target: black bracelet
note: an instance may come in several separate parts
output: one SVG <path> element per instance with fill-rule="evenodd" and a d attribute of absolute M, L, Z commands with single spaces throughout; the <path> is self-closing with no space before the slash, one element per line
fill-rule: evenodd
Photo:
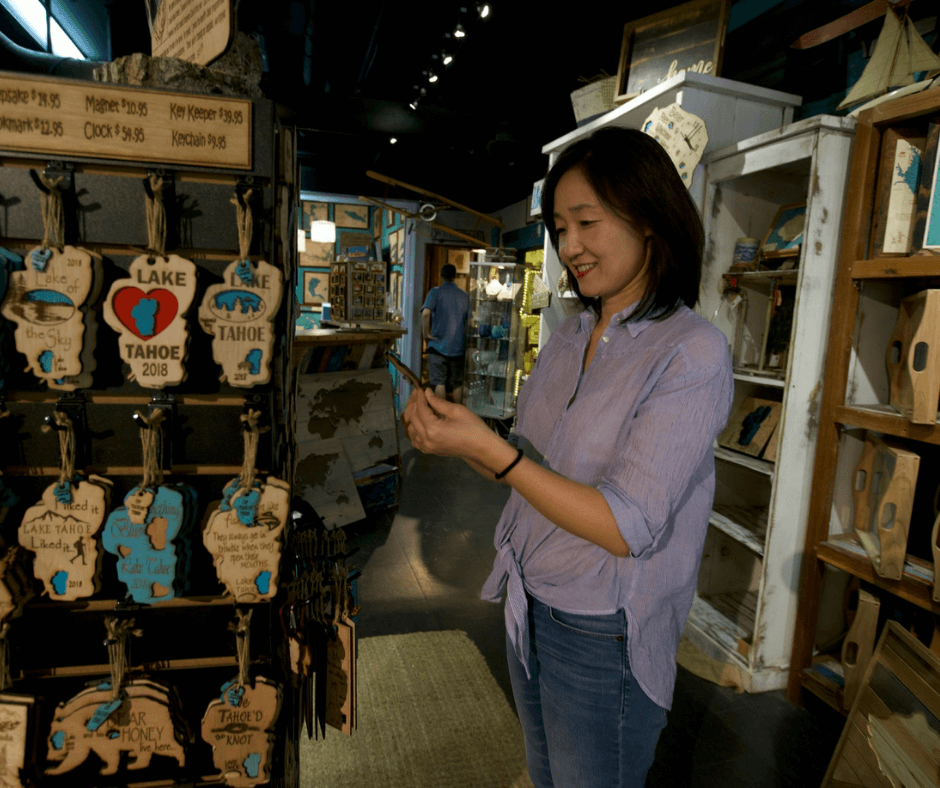
<path fill-rule="evenodd" d="M 495 479 L 499 480 L 505 477 L 520 461 L 524 455 L 523 449 L 519 448 L 517 451 L 517 455 L 513 461 L 502 471 L 495 474 Z"/>

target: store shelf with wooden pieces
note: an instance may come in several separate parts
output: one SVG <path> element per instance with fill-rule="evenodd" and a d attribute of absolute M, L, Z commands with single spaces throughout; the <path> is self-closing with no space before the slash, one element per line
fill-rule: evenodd
<path fill-rule="evenodd" d="M 825 339 L 839 243 L 838 222 L 842 210 L 855 122 L 849 119 L 821 115 L 748 139 L 706 155 L 704 172 L 706 249 L 699 313 L 727 335 L 734 371 L 734 400 L 728 425 L 715 443 L 716 490 L 694 602 L 683 636 L 703 653 L 734 668 L 743 689 L 754 692 L 782 688 L 786 683 L 796 609 L 800 555 L 811 481 L 811 463 L 815 442 L 815 416 L 825 365 Z M 736 240 L 743 236 L 765 238 L 784 207 L 804 204 L 802 236 L 788 256 L 766 255 L 749 271 L 730 274 Z"/>
<path fill-rule="evenodd" d="M 819 428 L 790 671 L 788 693 L 793 702 L 802 702 L 806 689 L 846 712 L 842 685 L 822 680 L 817 665 L 840 656 L 817 652 L 820 647 L 836 645 L 848 626 L 842 613 L 844 589 L 850 578 L 857 578 L 866 590 L 887 604 L 940 613 L 934 585 L 940 455 L 938 354 L 940 246 L 929 240 L 940 232 L 940 214 L 927 210 L 937 198 L 937 143 L 940 136 L 940 98 L 933 90 L 883 103 L 859 115 L 842 236 L 842 247 L 828 341 L 828 360 L 818 416 Z"/>

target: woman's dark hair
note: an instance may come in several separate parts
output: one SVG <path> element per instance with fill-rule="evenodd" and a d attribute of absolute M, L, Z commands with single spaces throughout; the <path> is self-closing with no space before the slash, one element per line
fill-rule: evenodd
<path fill-rule="evenodd" d="M 609 127 L 597 131 L 587 138 L 577 141 L 562 152 L 546 176 L 542 192 L 542 214 L 553 247 L 558 251 L 558 237 L 554 217 L 555 191 L 561 177 L 570 170 L 579 168 L 606 208 L 642 232 L 649 232 L 650 262 L 646 291 L 628 320 L 637 321 L 644 318 L 663 319 L 673 313 L 682 303 L 692 308 L 698 301 L 701 276 L 704 233 L 698 211 L 674 165 L 659 142 L 639 130 Z M 599 313 L 599 299 L 586 298 L 581 294 L 575 277 L 569 276 L 569 281 L 584 305 Z"/>

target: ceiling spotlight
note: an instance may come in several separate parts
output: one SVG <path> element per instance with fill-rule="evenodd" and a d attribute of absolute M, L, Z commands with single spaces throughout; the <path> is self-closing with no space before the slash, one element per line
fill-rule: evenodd
<path fill-rule="evenodd" d="M 418 103 L 418 99 L 416 99 L 411 102 L 410 102 L 408 106 L 413 110 L 416 110 L 417 108 Z"/>
<path fill-rule="evenodd" d="M 481 19 L 487 19 L 490 14 L 490 7 L 488 3 L 478 3 L 476 7 L 478 14 Z"/>
<path fill-rule="evenodd" d="M 442 62 L 445 66 L 450 64 L 453 60 L 453 56 L 445 52 L 441 53 Z"/>
<path fill-rule="evenodd" d="M 465 37 L 466 33 L 462 25 L 458 23 L 455 29 L 454 34 L 455 38 L 461 38 Z"/>
<path fill-rule="evenodd" d="M 398 140 L 397 139 L 396 137 L 391 137 L 389 141 L 390 141 L 390 144 L 396 144 Z"/>
<path fill-rule="evenodd" d="M 428 74 L 428 81 L 431 83 L 435 83 L 439 78 L 433 71 L 429 71 Z"/>

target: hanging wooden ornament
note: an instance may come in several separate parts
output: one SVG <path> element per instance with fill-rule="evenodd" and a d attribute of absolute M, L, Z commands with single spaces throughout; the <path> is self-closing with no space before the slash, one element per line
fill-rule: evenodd
<path fill-rule="evenodd" d="M 223 685 L 221 697 L 210 702 L 202 721 L 202 738 L 213 747 L 213 762 L 220 771 L 225 784 L 234 788 L 248 788 L 266 783 L 271 779 L 270 769 L 275 739 L 275 726 L 279 715 L 283 697 L 280 685 L 264 677 L 256 677 L 252 683 L 249 678 L 249 629 L 251 610 L 244 613 L 237 611 L 238 621 L 235 625 L 239 671 L 237 678 Z"/>
<path fill-rule="evenodd" d="M 203 535 L 204 544 L 212 556 L 219 580 L 237 602 L 256 602 L 273 598 L 277 592 L 281 553 L 281 538 L 290 511 L 290 488 L 287 483 L 269 476 L 263 483 L 257 479 L 255 467 L 259 436 L 268 429 L 258 427 L 259 411 L 250 411 L 241 417 L 245 425 L 245 456 L 241 475 L 227 486 L 217 509 L 210 514 Z"/>
<path fill-rule="evenodd" d="M 103 313 L 107 324 L 119 334 L 120 357 L 130 366 L 129 378 L 144 387 L 158 389 L 179 384 L 186 378 L 185 367 L 189 335 L 185 316 L 196 294 L 196 265 L 177 255 L 165 256 L 166 220 L 162 197 L 163 181 L 151 175 L 147 182 L 149 191 L 147 199 L 148 233 L 153 256 L 144 255 L 134 259 L 129 266 L 130 277 L 114 281 L 104 302 Z"/>
<path fill-rule="evenodd" d="M 36 727 L 38 720 L 34 696 L 9 693 L 12 682 L 9 666 L 9 624 L 5 622 L 0 627 L 0 785 L 4 788 L 23 788 L 27 785 L 35 785 L 35 780 L 32 771 L 38 760 L 36 749 L 38 739 Z"/>
<path fill-rule="evenodd" d="M 163 412 L 157 409 L 148 417 L 141 413 L 136 414 L 141 428 L 144 473 L 141 483 L 129 491 L 124 500 L 124 506 L 118 507 L 109 514 L 102 536 L 102 548 L 118 557 L 116 566 L 119 579 L 126 585 L 131 599 L 140 604 L 151 604 L 175 598 L 184 588 L 189 549 L 184 542 L 194 521 L 191 511 L 195 503 L 195 492 L 162 483 L 162 428 Z"/>
<path fill-rule="evenodd" d="M 70 700 L 57 706 L 48 740 L 48 760 L 58 764 L 47 768 L 46 774 L 62 774 L 80 766 L 93 752 L 104 762 L 99 773 L 105 775 L 115 774 L 119 768 L 122 752 L 128 753 L 128 771 L 148 768 L 154 755 L 173 758 L 181 768 L 185 765 L 185 744 L 189 738 L 187 729 L 180 725 L 181 717 L 175 695 L 169 687 L 149 680 L 124 681 L 127 659 L 127 639 L 130 634 L 139 634 L 132 619 L 123 621 L 110 617 L 105 621 L 111 678 L 79 693 Z"/>
<path fill-rule="evenodd" d="M 283 288 L 281 271 L 263 260 L 253 264 L 248 259 L 252 233 L 252 215 L 249 202 L 252 193 L 249 189 L 244 195 L 237 193 L 233 201 L 237 212 L 240 258 L 225 269 L 223 283 L 209 286 L 198 312 L 201 327 L 214 337 L 212 343 L 214 360 L 223 368 L 221 380 L 235 387 L 247 388 L 268 383 L 270 379 L 272 353 L 275 339 L 273 323 L 281 303 Z"/>
<path fill-rule="evenodd" d="M 19 545 L 35 554 L 33 572 L 35 577 L 43 582 L 46 594 L 55 599 L 70 601 L 90 596 L 99 589 L 101 557 L 96 536 L 101 527 L 110 504 L 111 481 L 95 475 L 85 479 L 74 472 L 75 440 L 72 423 L 66 414 L 56 410 L 54 417 L 55 429 L 59 440 L 62 469 L 58 481 L 45 489 L 40 502 L 27 510 L 18 529 Z"/>
<path fill-rule="evenodd" d="M 90 384 L 94 363 L 93 345 L 96 319 L 90 307 L 100 294 L 102 272 L 101 257 L 79 247 L 63 245 L 64 215 L 60 190 L 61 179 L 53 180 L 42 178 L 43 189 L 42 202 L 45 234 L 41 245 L 29 251 L 24 269 L 9 273 L 9 281 L 0 309 L 2 315 L 17 325 L 14 334 L 17 350 L 27 358 L 27 370 L 52 388 L 72 390 L 80 384 Z"/>

